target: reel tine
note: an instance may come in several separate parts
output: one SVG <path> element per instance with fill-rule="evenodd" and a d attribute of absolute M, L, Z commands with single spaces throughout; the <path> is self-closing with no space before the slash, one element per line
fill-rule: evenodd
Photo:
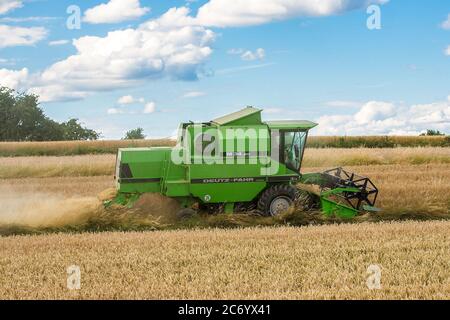
<path fill-rule="evenodd" d="M 342 198 L 349 204 L 356 209 L 359 210 L 366 204 L 373 207 L 374 206 L 378 196 L 378 189 L 369 178 L 357 175 L 357 174 L 349 172 L 340 167 L 332 169 L 323 172 L 322 175 L 327 183 L 321 186 L 322 189 L 332 189 L 342 187 L 349 187 L 359 189 L 359 192 L 346 192 L 342 194 Z M 357 199 L 356 203 L 351 201 Z M 373 200 L 369 199 L 373 196 Z"/>

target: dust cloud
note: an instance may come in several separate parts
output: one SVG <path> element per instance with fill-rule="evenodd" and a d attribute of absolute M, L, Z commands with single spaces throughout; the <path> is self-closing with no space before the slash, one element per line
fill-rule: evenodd
<path fill-rule="evenodd" d="M 6 188 L 1 188 L 5 190 L 0 190 L 0 226 L 11 225 L 17 225 L 36 228 L 57 227 L 61 227 L 69 225 L 79 225 L 84 223 L 88 220 L 101 209 L 101 201 L 96 197 L 80 197 L 66 198 L 62 195 L 42 193 L 18 193 Z"/>
<path fill-rule="evenodd" d="M 68 197 L 61 194 L 36 192 L 20 192 L 12 187 L 2 186 L 0 190 L 0 229 L 12 226 L 31 228 L 37 230 L 47 228 L 61 228 L 72 227 L 81 231 L 86 226 L 94 227 L 100 229 L 106 226 L 122 229 L 129 227 L 152 226 L 162 222 L 170 222 L 176 218 L 176 214 L 180 207 L 176 200 L 157 194 L 143 194 L 131 208 L 115 205 L 105 208 L 103 202 L 115 198 L 116 192 L 114 188 L 107 189 L 95 196 L 89 197 L 78 196 Z"/>

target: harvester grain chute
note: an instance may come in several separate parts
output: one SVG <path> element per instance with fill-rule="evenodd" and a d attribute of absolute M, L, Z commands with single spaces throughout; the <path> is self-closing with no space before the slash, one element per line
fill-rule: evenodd
<path fill-rule="evenodd" d="M 216 212 L 232 213 L 247 208 L 255 208 L 260 214 L 276 216 L 294 206 L 306 193 L 308 201 L 317 199 L 316 205 L 320 206 L 324 214 L 344 218 L 351 218 L 364 211 L 376 211 L 375 205 L 378 190 L 368 178 L 360 177 L 341 168 L 334 169 L 319 173 L 300 173 L 308 132 L 318 124 L 302 120 L 274 121 L 261 121 L 261 110 L 252 107 L 248 107 L 240 111 L 203 123 L 188 122 L 180 125 L 176 147 L 162 147 L 119 149 L 117 157 L 116 172 L 116 183 L 118 194 L 112 202 L 130 206 L 144 193 L 158 193 L 178 200 L 181 206 L 180 217 L 186 217 L 193 213 L 196 208 L 206 208 Z M 319 191 L 306 190 L 305 185 L 316 185 Z"/>

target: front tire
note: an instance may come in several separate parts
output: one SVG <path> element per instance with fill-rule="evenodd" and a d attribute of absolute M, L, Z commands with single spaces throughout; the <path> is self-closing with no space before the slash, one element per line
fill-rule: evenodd
<path fill-rule="evenodd" d="M 263 214 L 267 216 L 277 216 L 285 212 L 294 205 L 294 203 L 296 196 L 296 188 L 289 185 L 282 184 L 273 186 L 265 190 L 262 194 L 258 202 L 258 210 Z"/>

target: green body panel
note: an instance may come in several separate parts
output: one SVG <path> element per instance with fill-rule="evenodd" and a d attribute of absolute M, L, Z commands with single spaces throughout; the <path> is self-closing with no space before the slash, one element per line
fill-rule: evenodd
<path fill-rule="evenodd" d="M 263 111 L 252 107 L 247 107 L 247 108 L 213 120 L 211 122 L 220 126 L 237 126 L 235 125 L 242 126 L 251 125 L 251 126 L 260 124 L 262 123 L 261 118 L 261 112 Z"/>
<path fill-rule="evenodd" d="M 321 204 L 322 210 L 326 216 L 335 216 L 343 219 L 347 219 L 354 218 L 358 214 L 358 210 L 352 208 L 332 200 L 331 197 L 335 195 L 339 195 L 340 193 L 349 192 L 357 192 L 360 190 L 353 188 L 337 188 L 321 193 Z"/>
<path fill-rule="evenodd" d="M 300 129 L 309 130 L 317 126 L 317 124 L 313 122 L 304 120 L 281 120 L 279 121 L 270 121 L 266 122 L 266 123 L 270 129 L 289 130 L 296 130 Z"/>
<path fill-rule="evenodd" d="M 294 184 L 298 182 L 321 185 L 321 174 L 300 174 L 301 161 L 308 131 L 318 124 L 308 121 L 281 121 L 261 122 L 261 109 L 248 108 L 207 123 L 181 123 L 176 147 L 119 149 L 116 167 L 116 183 L 119 194 L 114 202 L 124 205 L 132 205 L 141 193 L 158 193 L 178 199 L 183 207 L 188 207 L 197 202 L 216 204 L 224 204 L 224 211 L 231 214 L 237 202 L 248 202 L 256 200 L 263 191 L 273 184 Z M 322 209 L 326 215 L 347 218 L 353 217 L 359 212 L 333 200 L 334 195 L 351 190 L 337 189 L 320 194 Z M 290 162 L 294 156 L 295 162 Z"/>
<path fill-rule="evenodd" d="M 333 196 L 337 196 L 341 193 L 348 192 L 359 192 L 359 189 L 351 188 L 336 188 L 330 190 L 319 193 L 321 206 L 322 210 L 326 216 L 334 216 L 345 219 L 349 219 L 354 217 L 358 214 L 358 210 L 333 200 Z M 326 182 L 323 177 L 323 173 L 308 173 L 302 175 L 299 181 L 300 183 L 312 185 L 323 186 Z"/>
<path fill-rule="evenodd" d="M 292 183 L 287 176 L 299 177 L 299 173 L 287 168 L 284 164 L 270 158 L 271 148 L 271 130 L 267 124 L 261 121 L 261 109 L 247 108 L 233 114 L 213 120 L 209 123 L 197 124 L 192 123 L 182 124 L 177 142 L 190 142 L 187 146 L 183 145 L 172 148 L 146 148 L 120 149 L 118 154 L 116 178 L 119 192 L 126 193 L 135 193 L 158 192 L 170 197 L 183 198 L 194 198 L 206 203 L 225 203 L 246 202 L 254 200 L 260 193 L 273 183 Z M 203 142 L 196 144 L 198 136 L 210 135 L 216 151 L 206 157 Z M 177 164 L 171 161 L 171 156 L 176 150 L 185 163 Z M 311 128 L 302 122 L 295 129 Z M 124 173 L 123 166 L 128 166 L 129 170 L 128 175 Z M 268 170 L 270 165 L 277 168 L 276 172 Z M 286 128 L 291 129 L 293 123 L 289 123 Z M 215 160 L 214 166 L 209 164 Z M 282 177 L 281 181 L 275 178 Z M 257 136 L 252 134 L 257 131 Z"/>
<path fill-rule="evenodd" d="M 342 205 L 328 199 L 321 197 L 321 207 L 323 212 L 326 216 L 331 217 L 333 216 L 338 217 L 342 219 L 349 219 L 353 218 L 358 214 L 358 210 L 356 210 L 347 206 Z"/>
<path fill-rule="evenodd" d="M 322 173 L 305 173 L 307 174 L 302 174 L 299 182 L 304 184 L 319 185 L 319 186 L 323 184 L 323 177 Z"/>
<path fill-rule="evenodd" d="M 265 189 L 267 185 L 266 181 L 258 182 L 231 182 L 240 178 L 244 179 L 249 178 L 261 177 L 261 165 L 241 164 L 229 165 L 225 164 L 221 165 L 214 165 L 192 164 L 189 169 L 190 178 L 192 182 L 190 188 L 191 194 L 195 197 L 201 199 L 205 202 L 211 203 L 244 202 L 253 200 L 261 191 Z"/>
<path fill-rule="evenodd" d="M 118 154 L 116 167 L 116 184 L 119 191 L 125 193 L 136 193 L 157 192 L 161 192 L 161 184 L 167 162 L 170 156 L 171 148 L 133 148 L 129 149 L 119 149 Z M 127 174 L 126 170 L 120 170 L 122 165 L 127 165 L 132 174 L 131 175 Z"/>
<path fill-rule="evenodd" d="M 203 164 L 177 165 L 170 161 L 169 149 L 165 150 L 149 148 L 131 151 L 127 149 L 119 150 L 120 165 L 127 164 L 133 177 L 118 177 L 117 184 L 119 191 L 125 193 L 135 193 L 158 192 L 170 197 L 185 197 L 190 196 L 204 200 L 206 195 L 209 203 L 244 202 L 251 201 L 262 191 L 267 187 L 269 176 L 260 173 L 266 166 L 259 164 L 252 164 L 252 158 L 245 159 L 245 163 L 239 164 L 226 164 L 226 158 L 223 164 L 207 165 Z M 288 175 L 297 176 L 294 172 L 280 164 L 277 175 L 284 176 Z M 250 179 L 259 180 L 251 183 Z M 271 180 L 276 177 L 270 176 Z"/>
<path fill-rule="evenodd" d="M 212 135 L 217 150 L 223 153 L 227 151 L 238 151 L 267 153 L 271 151 L 270 140 L 270 132 L 267 125 L 263 124 L 259 124 L 251 126 L 239 126 L 235 125 L 229 126 L 218 126 L 213 123 L 210 125 L 187 125 L 185 134 L 192 141 L 189 146 L 189 155 L 193 163 L 203 162 L 201 160 L 204 157 L 203 150 L 199 150 L 200 145 L 195 142 L 202 135 Z M 263 136 L 266 137 L 258 143 L 258 139 L 251 135 L 241 134 L 248 128 L 254 129 L 260 137 Z M 214 156 L 221 158 L 220 153 Z M 200 159 L 198 162 L 196 158 Z"/>
<path fill-rule="evenodd" d="M 120 184 L 120 189 L 119 189 L 121 193 L 156 193 L 160 192 L 161 187 L 160 183 L 144 182 L 146 183 L 134 183 L 132 184 L 128 183 L 124 183 Z"/>

